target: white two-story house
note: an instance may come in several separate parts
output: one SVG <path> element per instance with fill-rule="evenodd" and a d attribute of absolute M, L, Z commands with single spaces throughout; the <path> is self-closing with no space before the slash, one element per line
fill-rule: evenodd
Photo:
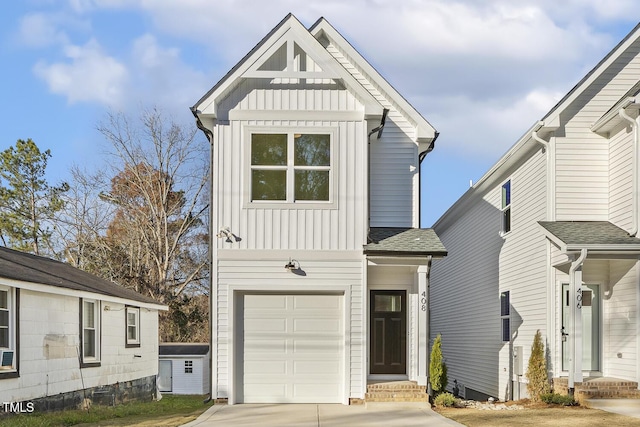
<path fill-rule="evenodd" d="M 636 397 L 640 372 L 640 305 L 639 170 L 638 112 L 640 108 L 640 26 L 635 28 L 538 122 L 534 124 L 512 148 L 433 225 L 451 255 L 434 265 L 431 280 L 432 333 L 443 334 L 443 352 L 448 364 L 450 385 L 455 378 L 462 393 L 469 398 L 517 398 L 526 396 L 526 370 L 534 334 L 540 329 L 546 345 L 547 366 L 556 391 L 596 396 L 602 391 L 585 389 L 585 385 L 606 390 L 599 396 Z"/>
<path fill-rule="evenodd" d="M 428 313 L 427 289 L 431 260 L 447 254 L 433 230 L 419 228 L 420 184 L 419 176 L 422 159 L 433 149 L 437 131 L 323 18 L 307 30 L 293 15 L 288 15 L 192 107 L 197 123 L 211 141 L 212 181 L 211 227 L 212 231 L 212 397 L 233 403 L 330 402 L 346 404 L 364 399 L 368 380 L 381 379 L 410 380 L 424 387 L 427 381 Z"/>

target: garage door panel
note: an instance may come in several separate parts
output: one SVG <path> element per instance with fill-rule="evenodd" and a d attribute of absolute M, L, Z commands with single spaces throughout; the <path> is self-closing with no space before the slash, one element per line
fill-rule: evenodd
<path fill-rule="evenodd" d="M 339 403 L 343 402 L 344 366 L 344 315 L 342 307 L 344 297 L 340 295 L 279 295 L 257 294 L 244 296 L 243 315 L 242 371 L 239 376 L 242 380 L 239 398 L 246 403 Z"/>

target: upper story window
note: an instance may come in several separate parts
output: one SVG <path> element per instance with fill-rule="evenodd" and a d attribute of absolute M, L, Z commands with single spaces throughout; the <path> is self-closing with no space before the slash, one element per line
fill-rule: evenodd
<path fill-rule="evenodd" d="M 129 307 L 127 306 L 125 311 L 126 313 L 126 347 L 140 347 L 140 309 L 136 307 Z"/>
<path fill-rule="evenodd" d="M 0 379 L 6 375 L 15 376 L 17 367 L 17 348 L 16 344 L 17 324 L 17 290 L 9 287 L 0 286 Z"/>
<path fill-rule="evenodd" d="M 502 203 L 501 207 L 502 211 L 502 233 L 507 233 L 511 231 L 511 181 L 509 180 L 502 185 Z"/>
<path fill-rule="evenodd" d="M 250 158 L 251 166 L 250 187 L 251 202 L 282 202 L 287 203 L 328 202 L 332 200 L 332 133 L 301 132 L 290 131 L 281 133 L 251 133 Z"/>
<path fill-rule="evenodd" d="M 85 366 L 99 366 L 100 356 L 100 302 L 95 300 L 81 299 L 80 303 L 81 311 L 81 331 L 82 353 L 82 360 Z"/>

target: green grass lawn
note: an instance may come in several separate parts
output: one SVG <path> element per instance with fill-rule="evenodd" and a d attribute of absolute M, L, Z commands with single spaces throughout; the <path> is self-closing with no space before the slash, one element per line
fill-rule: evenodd
<path fill-rule="evenodd" d="M 5 417 L 0 417 L 0 427 L 37 427 L 90 425 L 109 426 L 163 426 L 168 427 L 181 425 L 194 419 L 211 406 L 212 402 L 204 404 L 205 396 L 182 396 L 164 395 L 160 401 L 124 404 L 112 407 L 102 406 L 94 406 L 87 410 L 68 410 L 56 412 L 24 414 Z"/>

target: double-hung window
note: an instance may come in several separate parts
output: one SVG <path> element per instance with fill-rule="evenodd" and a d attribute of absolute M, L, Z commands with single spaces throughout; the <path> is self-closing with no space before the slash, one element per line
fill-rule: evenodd
<path fill-rule="evenodd" d="M 510 317 L 510 292 L 508 291 L 500 293 L 501 327 L 502 342 L 508 342 L 511 340 Z"/>
<path fill-rule="evenodd" d="M 82 354 L 82 359 L 85 367 L 92 366 L 99 366 L 100 358 L 100 304 L 98 300 L 80 299 L 81 321 L 81 332 Z"/>
<path fill-rule="evenodd" d="M 316 132 L 299 130 L 276 133 L 264 133 L 256 132 L 250 134 L 250 192 L 251 202 L 302 203 L 317 202 L 322 203 L 331 201 L 333 196 L 332 185 L 332 132 Z"/>
<path fill-rule="evenodd" d="M 15 377 L 17 374 L 17 333 L 18 311 L 17 301 L 19 290 L 11 287 L 0 286 L 0 379 L 6 377 Z"/>
<path fill-rule="evenodd" d="M 131 307 L 127 306 L 125 311 L 126 313 L 126 347 L 140 347 L 140 309 L 136 307 Z"/>
<path fill-rule="evenodd" d="M 511 181 L 509 180 L 502 185 L 502 189 L 501 193 L 502 195 L 502 202 L 501 206 L 502 212 L 502 233 L 505 234 L 511 231 Z"/>
<path fill-rule="evenodd" d="M 191 360 L 185 360 L 184 363 L 184 372 L 189 374 L 193 373 L 193 361 Z"/>

